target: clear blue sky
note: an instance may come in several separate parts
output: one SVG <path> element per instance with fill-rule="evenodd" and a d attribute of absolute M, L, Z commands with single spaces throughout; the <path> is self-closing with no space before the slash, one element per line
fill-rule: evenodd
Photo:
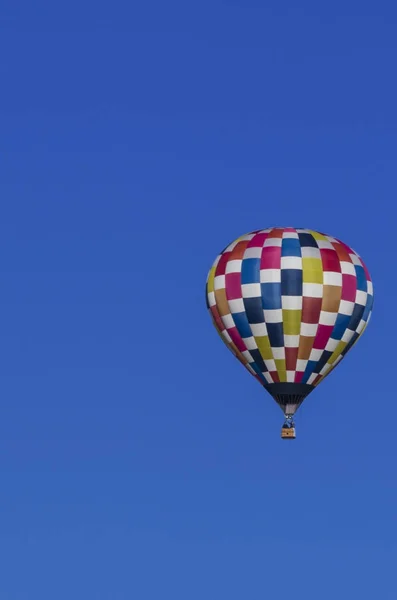
<path fill-rule="evenodd" d="M 389 421 L 396 407 L 395 362 L 397 103 L 397 10 L 395 2 L 224 1 L 58 2 L 3 0 L 0 11 L 0 192 L 1 317 L 0 324 L 0 600 L 259 600 L 292 596 L 298 600 L 348 598 L 396 600 L 397 535 L 396 433 Z M 362 339 L 338 368 L 304 404 L 297 419 L 298 440 L 290 445 L 279 440 L 282 411 L 221 344 L 206 312 L 204 290 L 206 274 L 219 250 L 241 233 L 274 225 L 308 227 L 339 237 L 364 257 L 374 281 L 375 303 L 372 321 Z"/>

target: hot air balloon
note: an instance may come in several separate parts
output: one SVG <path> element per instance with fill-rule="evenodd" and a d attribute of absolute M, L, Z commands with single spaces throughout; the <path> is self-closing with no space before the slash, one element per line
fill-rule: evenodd
<path fill-rule="evenodd" d="M 240 237 L 227 246 L 216 259 L 208 275 L 206 287 L 207 306 L 214 325 L 222 340 L 236 357 L 270 394 L 283 411 L 285 420 L 281 432 L 282 439 L 296 439 L 294 416 L 304 400 L 339 363 L 363 333 L 370 319 L 373 303 L 373 286 L 369 272 L 360 256 L 343 242 L 331 236 L 308 229 L 274 227 L 255 231 Z"/>

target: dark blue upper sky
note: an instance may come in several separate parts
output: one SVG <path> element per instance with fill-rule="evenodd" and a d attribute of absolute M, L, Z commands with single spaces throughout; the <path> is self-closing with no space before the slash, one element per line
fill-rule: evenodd
<path fill-rule="evenodd" d="M 397 510 L 395 404 L 396 190 L 397 144 L 397 6 L 392 0 L 343 2 L 231 0 L 115 2 L 3 0 L 0 9 L 0 252 L 1 258 L 0 383 L 0 598 L 6 600 L 261 600 L 292 595 L 298 600 L 349 598 L 395 600 Z M 343 362 L 303 406 L 297 417 L 298 439 L 292 446 L 279 440 L 282 411 L 233 358 L 214 332 L 205 308 L 204 289 L 206 274 L 217 253 L 237 235 L 274 225 L 316 228 L 342 239 L 364 257 L 375 283 L 374 316 L 362 339 Z"/>

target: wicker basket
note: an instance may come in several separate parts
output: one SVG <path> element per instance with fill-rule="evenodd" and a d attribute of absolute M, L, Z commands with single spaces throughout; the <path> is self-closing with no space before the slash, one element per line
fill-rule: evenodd
<path fill-rule="evenodd" d="M 296 434 L 294 426 L 290 428 L 282 428 L 281 433 L 281 438 L 284 439 L 294 439 L 296 438 Z"/>

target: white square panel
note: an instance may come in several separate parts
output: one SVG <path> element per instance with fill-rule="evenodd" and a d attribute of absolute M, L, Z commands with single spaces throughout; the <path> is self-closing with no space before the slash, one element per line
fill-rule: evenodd
<path fill-rule="evenodd" d="M 312 258 L 321 259 L 321 253 L 319 248 L 311 247 L 306 247 L 304 246 L 301 248 L 302 258 Z"/>
<path fill-rule="evenodd" d="M 246 249 L 244 253 L 244 259 L 255 258 L 260 258 L 262 253 L 262 246 L 260 247 L 251 247 Z"/>
<path fill-rule="evenodd" d="M 294 269 L 301 270 L 302 268 L 302 260 L 300 257 L 290 256 L 284 256 L 286 257 L 281 257 L 281 269 L 283 270 Z"/>
<path fill-rule="evenodd" d="M 237 313 L 245 312 L 245 307 L 244 302 L 242 298 L 237 299 L 229 300 L 228 301 L 229 309 L 232 314 Z"/>
<path fill-rule="evenodd" d="M 285 348 L 283 347 L 273 347 L 272 350 L 273 356 L 275 360 L 281 360 L 285 359 Z"/>
<path fill-rule="evenodd" d="M 264 247 L 281 247 L 282 243 L 282 239 L 280 238 L 272 238 L 270 237 L 266 239 L 264 243 Z"/>
<path fill-rule="evenodd" d="M 321 349 L 312 349 L 309 358 L 310 361 L 319 361 L 323 353 L 323 350 Z"/>
<path fill-rule="evenodd" d="M 362 319 L 357 327 L 356 332 L 359 334 L 361 334 L 365 328 L 366 324 L 367 323 L 363 320 Z"/>
<path fill-rule="evenodd" d="M 281 301 L 282 299 L 282 309 L 289 310 L 298 310 L 302 309 L 302 296 L 282 296 Z"/>
<path fill-rule="evenodd" d="M 264 310 L 264 318 L 266 323 L 281 323 L 282 321 L 282 309 L 275 309 L 273 310 Z"/>
<path fill-rule="evenodd" d="M 255 340 L 253 336 L 246 338 L 242 338 L 248 350 L 255 350 L 257 349 L 257 345 Z"/>
<path fill-rule="evenodd" d="M 242 354 L 246 360 L 250 363 L 251 363 L 255 362 L 251 354 L 248 350 L 246 350 L 242 352 Z"/>
<path fill-rule="evenodd" d="M 300 337 L 299 335 L 284 335 L 284 343 L 285 347 L 293 348 L 297 348 L 299 347 Z"/>
<path fill-rule="evenodd" d="M 250 283 L 248 284 L 243 284 L 242 287 L 242 294 L 243 298 L 260 298 L 261 296 L 261 287 L 260 283 Z"/>
<path fill-rule="evenodd" d="M 342 341 L 346 343 L 350 342 L 350 341 L 354 334 L 354 331 L 347 329 L 344 333 L 341 340 Z"/>
<path fill-rule="evenodd" d="M 332 326 L 336 323 L 337 313 L 329 312 L 325 311 L 321 311 L 320 314 L 319 324 L 323 325 Z"/>
<path fill-rule="evenodd" d="M 308 361 L 306 360 L 304 360 L 298 359 L 297 362 L 296 370 L 300 372 L 305 372 L 307 365 Z"/>
<path fill-rule="evenodd" d="M 317 377 L 319 375 L 316 373 L 312 373 L 308 379 L 307 383 L 310 385 L 312 384 Z"/>
<path fill-rule="evenodd" d="M 320 249 L 329 249 L 334 250 L 334 248 L 331 242 L 327 240 L 316 240 L 317 244 Z"/>
<path fill-rule="evenodd" d="M 226 329 L 231 329 L 236 326 L 233 318 L 231 314 L 228 314 L 221 317 L 223 323 Z"/>
<path fill-rule="evenodd" d="M 219 275 L 214 278 L 214 289 L 216 290 L 225 289 L 225 275 Z"/>
<path fill-rule="evenodd" d="M 266 323 L 261 323 L 257 324 L 250 324 L 250 326 L 253 336 L 258 337 L 263 337 L 267 336 L 268 332 L 267 331 Z"/>
<path fill-rule="evenodd" d="M 261 269 L 260 272 L 260 282 L 263 283 L 280 283 L 281 281 L 281 270 L 279 269 Z"/>
<path fill-rule="evenodd" d="M 319 283 L 303 283 L 303 295 L 304 297 L 315 298 L 322 298 L 323 294 L 323 284 Z"/>
<path fill-rule="evenodd" d="M 361 260 L 358 255 L 354 254 L 350 254 L 349 256 L 351 257 L 353 263 L 358 266 L 362 266 L 362 264 Z"/>
<path fill-rule="evenodd" d="M 353 312 L 355 304 L 356 303 L 344 300 L 341 300 L 338 311 L 339 313 L 347 316 L 351 316 Z"/>
<path fill-rule="evenodd" d="M 330 338 L 326 346 L 325 350 L 332 352 L 334 352 L 340 341 L 332 338 Z"/>
<path fill-rule="evenodd" d="M 213 292 L 209 292 L 207 295 L 209 306 L 211 307 L 216 305 L 215 293 Z"/>
<path fill-rule="evenodd" d="M 286 372 L 287 376 L 287 382 L 289 382 L 293 383 L 295 379 L 295 371 L 288 371 Z"/>
<path fill-rule="evenodd" d="M 355 302 L 360 305 L 365 306 L 367 302 L 367 292 L 359 290 L 357 290 L 356 295 Z"/>
<path fill-rule="evenodd" d="M 268 359 L 264 361 L 266 366 L 269 371 L 276 372 L 277 370 L 276 366 L 275 361 L 271 359 Z"/>
<path fill-rule="evenodd" d="M 242 260 L 232 260 L 227 262 L 226 269 L 226 274 L 235 273 L 240 273 L 241 271 L 242 264 Z"/>
<path fill-rule="evenodd" d="M 344 261 L 342 261 L 340 262 L 342 274 L 346 274 L 356 276 L 356 271 L 353 263 Z"/>
<path fill-rule="evenodd" d="M 322 369 L 320 371 L 320 375 L 324 375 L 331 369 L 332 365 L 328 363 L 326 363 Z"/>
<path fill-rule="evenodd" d="M 310 337 L 314 337 L 316 334 L 318 328 L 318 324 L 310 324 L 301 322 L 301 328 L 300 335 L 303 336 Z"/>
<path fill-rule="evenodd" d="M 221 333 L 221 334 L 228 343 L 232 343 L 232 340 L 229 334 L 225 328 Z"/>
<path fill-rule="evenodd" d="M 329 271 L 324 271 L 323 274 L 323 281 L 324 285 L 342 286 L 342 273 L 335 272 Z"/>

